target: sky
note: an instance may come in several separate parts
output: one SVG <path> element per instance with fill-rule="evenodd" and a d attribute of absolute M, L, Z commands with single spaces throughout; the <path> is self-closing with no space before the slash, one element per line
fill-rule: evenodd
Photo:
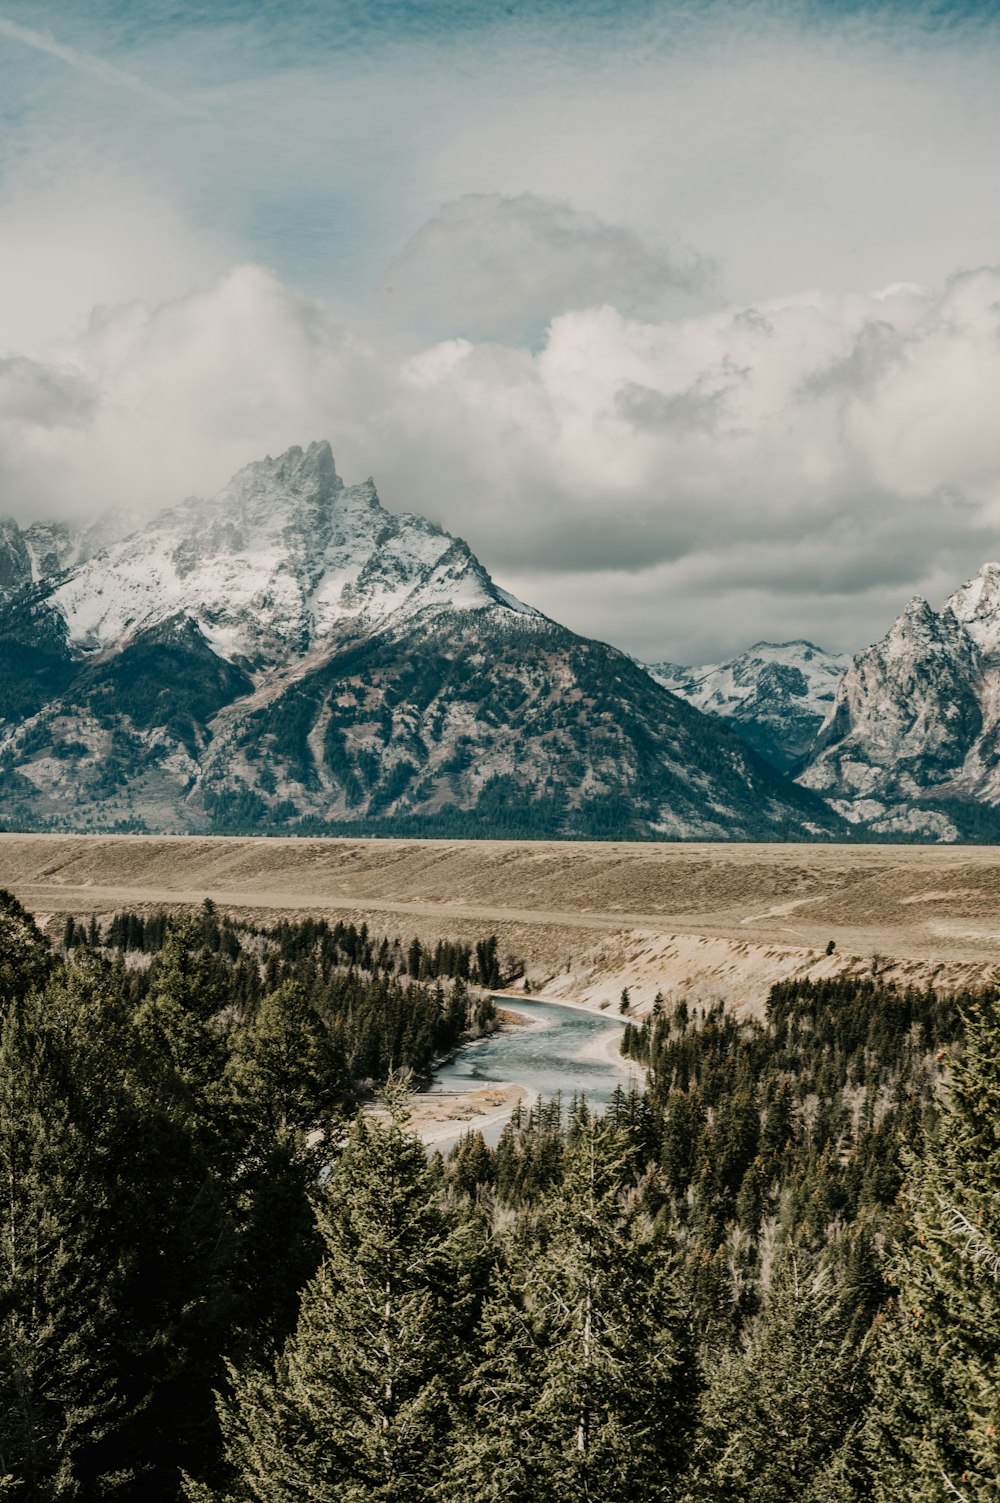
<path fill-rule="evenodd" d="M 914 593 L 938 603 L 1000 548 L 1000 7 L 578 0 L 284 0 L 148 0 L 0 0 L 0 510 L 21 519 L 151 513 L 188 495 L 211 495 L 244 462 L 325 436 L 348 483 L 373 474 L 386 507 L 420 512 L 467 540 L 499 582 L 561 621 L 653 661 L 707 662 L 763 639 L 805 637 L 839 651 L 873 642 Z"/>

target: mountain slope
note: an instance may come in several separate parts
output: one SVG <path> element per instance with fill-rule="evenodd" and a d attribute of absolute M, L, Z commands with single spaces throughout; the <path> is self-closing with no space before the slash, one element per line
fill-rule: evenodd
<path fill-rule="evenodd" d="M 682 667 L 666 663 L 648 665 L 648 670 L 659 683 L 703 712 L 719 716 L 736 729 L 747 742 L 782 771 L 799 770 L 834 699 L 836 689 L 850 661 L 849 655 L 829 653 L 806 640 L 781 643 L 759 642 L 730 661 L 698 667 Z"/>
<path fill-rule="evenodd" d="M 10 824 L 188 829 L 409 828 L 439 832 L 805 839 L 838 831 L 840 822 L 815 795 L 783 778 L 724 726 L 679 701 L 616 649 L 577 637 L 499 589 L 465 544 L 417 516 L 388 514 L 371 484 L 344 486 L 325 443 L 248 466 L 212 501 L 187 501 L 132 533 L 43 576 L 36 564 L 27 579 L 18 537 L 7 540 L 13 582 L 0 596 L 0 678 L 18 685 L 0 700 L 0 816 Z"/>
<path fill-rule="evenodd" d="M 994 812 L 1000 804 L 1000 565 L 990 562 L 952 596 L 938 613 L 921 599 L 913 599 L 880 642 L 856 655 L 844 676 L 829 715 L 819 733 L 801 782 L 826 796 L 852 822 L 865 822 L 882 835 L 924 835 L 944 839 L 1000 835 L 1000 820 Z"/>

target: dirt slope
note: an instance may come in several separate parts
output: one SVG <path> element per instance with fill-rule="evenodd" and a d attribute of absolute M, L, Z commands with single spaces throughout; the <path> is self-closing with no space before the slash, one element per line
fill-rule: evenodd
<path fill-rule="evenodd" d="M 617 1004 L 622 986 L 629 985 L 634 1008 L 645 1011 L 656 992 L 724 996 L 739 1006 L 756 1008 L 779 975 L 879 970 L 948 987 L 987 977 L 1000 961 L 1000 850 L 990 847 L 948 847 L 558 843 L 164 837 L 35 836 L 0 834 L 0 882 L 55 926 L 67 912 L 108 914 L 125 905 L 187 907 L 211 896 L 221 908 L 265 919 L 306 912 L 367 919 L 374 926 L 426 938 L 498 932 L 502 948 L 526 959 L 532 992 Z"/>

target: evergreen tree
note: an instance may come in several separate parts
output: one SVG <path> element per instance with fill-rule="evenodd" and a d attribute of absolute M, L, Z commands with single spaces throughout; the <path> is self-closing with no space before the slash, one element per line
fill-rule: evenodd
<path fill-rule="evenodd" d="M 293 1331 L 298 1316 L 300 1291 L 315 1272 L 322 1252 L 310 1198 L 328 1157 L 329 1142 L 347 1090 L 346 1068 L 340 1048 L 297 982 L 286 982 L 262 998 L 252 1023 L 237 1032 L 226 1071 L 241 1148 L 234 1179 L 239 1223 L 235 1270 L 240 1297 L 235 1319 L 244 1341 L 229 1340 L 230 1355 L 242 1359 L 271 1353 Z"/>
<path fill-rule="evenodd" d="M 829 1280 L 808 1267 L 808 1261 L 799 1254 L 787 1258 L 774 1274 L 763 1309 L 754 1322 L 742 1349 L 715 1357 L 703 1404 L 700 1444 L 700 1498 L 712 1503 L 847 1503 L 863 1470 L 860 1454 L 860 1424 L 868 1394 L 864 1347 L 852 1338 L 850 1317 Z"/>
<path fill-rule="evenodd" d="M 313 1008 L 301 984 L 290 980 L 262 998 L 255 1017 L 235 1038 L 227 1073 L 235 1095 L 255 1123 L 309 1133 L 327 1132 L 344 1099 L 347 1090 L 346 1067 L 342 1053 L 326 1025 Z"/>
<path fill-rule="evenodd" d="M 485 1312 L 482 1337 L 484 1356 L 473 1380 L 474 1420 L 456 1465 L 457 1496 L 517 1503 L 580 1500 L 589 1503 L 637 1503 L 674 1496 L 690 1434 L 696 1389 L 693 1365 L 676 1293 L 674 1268 L 662 1244 L 653 1241 L 627 1178 L 627 1147 L 611 1126 L 600 1119 L 583 1122 L 567 1152 L 563 1181 L 547 1202 L 544 1240 L 512 1247 Z"/>
<path fill-rule="evenodd" d="M 946 1498 L 976 1503 L 995 1503 L 1000 1497 L 1000 1001 L 995 991 L 969 1003 L 963 1053 L 953 1069 L 944 1111 L 922 1157 L 912 1159 L 902 1197 L 904 1224 L 890 1269 L 900 1294 L 881 1327 L 875 1403 L 869 1433 L 878 1503 L 905 1496 L 915 1503 Z"/>
<path fill-rule="evenodd" d="M 335 1500 L 339 1503 L 416 1503 L 435 1496 L 440 1483 L 453 1407 L 448 1391 L 458 1375 L 457 1325 L 462 1304 L 452 1254 L 452 1226 L 442 1207 L 420 1143 L 407 1131 L 401 1101 L 393 1096 L 387 1122 L 359 1114 L 318 1215 L 326 1253 L 322 1265 L 304 1293 L 298 1325 L 272 1371 L 232 1372 L 232 1395 L 219 1403 L 231 1480 L 225 1497 L 250 1503 L 291 1503 L 302 1499 Z M 191 1486 L 190 1498 L 210 1498 L 209 1491 Z"/>
<path fill-rule="evenodd" d="M 55 1022 L 46 1014 L 54 998 L 28 997 L 10 1008 L 0 1027 L 0 1472 L 18 1498 L 33 1503 L 84 1496 L 85 1481 L 103 1498 L 125 1495 L 134 1478 L 119 1464 L 106 1476 L 93 1452 L 122 1417 L 124 1405 L 106 1356 L 118 1315 L 115 1298 L 119 1282 L 115 1254 L 101 1234 L 99 1208 L 104 1197 L 87 1135 L 75 1119 L 66 1092 L 86 1071 L 68 1041 L 64 1017 Z"/>
<path fill-rule="evenodd" d="M 52 959 L 48 942 L 37 926 L 34 919 L 8 890 L 0 889 L 0 1016 L 11 1001 L 25 995 L 32 989 L 43 985 L 52 968 Z"/>

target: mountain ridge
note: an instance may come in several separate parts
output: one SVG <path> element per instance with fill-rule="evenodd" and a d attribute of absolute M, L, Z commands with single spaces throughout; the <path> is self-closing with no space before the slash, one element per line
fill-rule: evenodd
<path fill-rule="evenodd" d="M 321 442 L 247 465 L 209 502 L 191 499 L 41 578 L 22 574 L 0 594 L 0 643 L 12 688 L 0 697 L 0 807 L 7 821 L 164 829 L 297 830 L 459 826 L 466 831 L 685 838 L 825 838 L 844 828 L 819 797 L 787 780 L 728 729 L 672 695 L 616 648 L 577 636 L 498 587 L 467 545 L 415 514 L 386 512 L 371 481 L 348 487 L 337 473 L 329 443 Z"/>
<path fill-rule="evenodd" d="M 693 668 L 666 663 L 648 664 L 647 669 L 659 683 L 704 712 L 718 716 L 740 733 L 747 742 L 782 771 L 792 773 L 802 768 L 834 697 L 837 685 L 851 658 L 846 654 L 831 653 L 802 638 L 780 643 L 760 641 L 730 659 Z"/>
<path fill-rule="evenodd" d="M 849 821 L 887 836 L 912 834 L 947 840 L 1000 835 L 1000 713 L 1000 563 L 987 562 L 936 611 L 922 597 L 913 597 L 879 641 L 853 657 L 799 781 L 823 795 Z"/>

